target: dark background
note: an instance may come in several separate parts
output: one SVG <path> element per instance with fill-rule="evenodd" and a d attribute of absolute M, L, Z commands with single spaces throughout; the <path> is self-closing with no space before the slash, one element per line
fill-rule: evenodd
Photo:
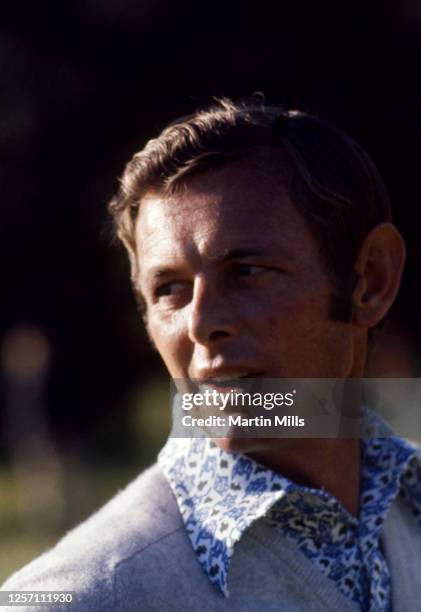
<path fill-rule="evenodd" d="M 59 449 L 77 449 L 77 453 L 100 462 L 150 461 L 153 455 L 146 437 L 135 438 L 132 415 L 138 394 L 150 380 L 158 380 L 165 374 L 157 356 L 150 349 L 131 294 L 128 265 L 124 251 L 111 243 L 106 211 L 107 202 L 117 188 L 117 180 L 130 156 L 175 117 L 191 112 L 217 94 L 238 97 L 262 90 L 268 101 L 316 112 L 351 134 L 366 147 L 381 171 L 391 195 L 396 221 L 408 244 L 408 263 L 400 296 L 393 312 L 396 324 L 417 357 L 421 331 L 418 263 L 421 249 L 418 221 L 421 191 L 420 175 L 421 97 L 421 7 L 415 0 L 355 2 L 280 2 L 273 6 L 266 3 L 186 2 L 167 0 L 82 0 L 74 2 L 42 1 L 2 3 L 0 26 L 0 213 L 1 307 L 0 332 L 3 344 L 2 411 L 16 403 L 16 376 L 7 372 L 16 329 L 38 333 L 48 350 L 47 365 L 39 365 L 42 388 L 38 395 L 49 433 Z M 0 457 L 7 466 L 13 453 L 7 418 L 3 418 Z M 32 344 L 24 341 L 19 354 L 30 351 Z"/>

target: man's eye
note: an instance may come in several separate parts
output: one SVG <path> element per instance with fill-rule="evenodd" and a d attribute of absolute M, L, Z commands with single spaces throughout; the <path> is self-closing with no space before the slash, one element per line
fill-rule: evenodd
<path fill-rule="evenodd" d="M 157 297 L 176 295 L 185 289 L 185 283 L 178 281 L 173 281 L 164 284 L 158 287 L 155 291 L 156 298 Z"/>
<path fill-rule="evenodd" d="M 261 266 L 259 266 L 248 264 L 239 264 L 236 268 L 237 273 L 241 276 L 251 276 L 259 273 L 265 270 L 265 268 Z"/>

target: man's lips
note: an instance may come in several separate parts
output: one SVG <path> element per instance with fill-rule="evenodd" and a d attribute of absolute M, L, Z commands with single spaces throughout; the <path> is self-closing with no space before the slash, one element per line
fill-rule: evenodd
<path fill-rule="evenodd" d="M 198 386 L 199 389 L 202 394 L 207 390 L 211 391 L 211 392 L 215 391 L 218 393 L 225 395 L 231 392 L 240 392 L 244 390 L 244 387 L 239 383 L 237 378 L 237 380 L 233 380 L 221 382 L 209 381 L 200 382 Z"/>
<path fill-rule="evenodd" d="M 199 369 L 190 376 L 191 380 L 199 382 L 210 382 L 221 383 L 221 387 L 226 383 L 234 380 L 251 378 L 263 376 L 263 372 L 254 368 L 251 366 L 227 366 L 222 368 L 206 369 L 207 368 Z"/>
<path fill-rule="evenodd" d="M 241 391 L 251 386 L 251 384 L 254 378 L 260 378 L 263 374 L 255 372 L 255 373 L 242 374 L 238 373 L 234 375 L 224 376 L 220 375 L 200 379 L 193 381 L 197 383 L 200 389 L 204 388 L 208 388 L 222 393 L 226 393 L 230 391 Z"/>
<path fill-rule="evenodd" d="M 237 372 L 237 377 L 225 376 L 220 376 L 193 382 L 197 385 L 197 392 L 212 403 L 209 408 L 224 411 L 225 414 L 244 414 L 248 412 L 250 401 L 239 398 L 250 397 L 260 390 L 261 384 L 254 379 L 261 378 L 262 374 L 255 372 L 246 374 Z"/>

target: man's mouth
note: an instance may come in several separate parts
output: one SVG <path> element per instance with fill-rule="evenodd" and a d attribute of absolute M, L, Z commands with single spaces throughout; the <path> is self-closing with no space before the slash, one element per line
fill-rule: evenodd
<path fill-rule="evenodd" d="M 239 372 L 225 376 L 223 375 L 214 376 L 197 381 L 200 388 L 205 387 L 213 389 L 217 391 L 224 392 L 237 389 L 240 391 L 249 386 L 254 378 L 260 378 L 263 374 L 253 373 L 248 373 L 244 374 Z M 250 383 L 245 382 L 250 379 Z"/>

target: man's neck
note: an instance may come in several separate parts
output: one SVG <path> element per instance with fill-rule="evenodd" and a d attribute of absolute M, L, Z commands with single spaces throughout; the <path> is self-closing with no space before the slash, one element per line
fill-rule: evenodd
<path fill-rule="evenodd" d="M 298 484 L 324 490 L 330 493 L 354 516 L 359 515 L 360 467 L 360 442 L 359 438 L 351 439 L 309 439 L 271 440 L 274 444 L 270 446 L 263 452 L 250 453 L 251 457 L 260 463 L 278 472 Z"/>

